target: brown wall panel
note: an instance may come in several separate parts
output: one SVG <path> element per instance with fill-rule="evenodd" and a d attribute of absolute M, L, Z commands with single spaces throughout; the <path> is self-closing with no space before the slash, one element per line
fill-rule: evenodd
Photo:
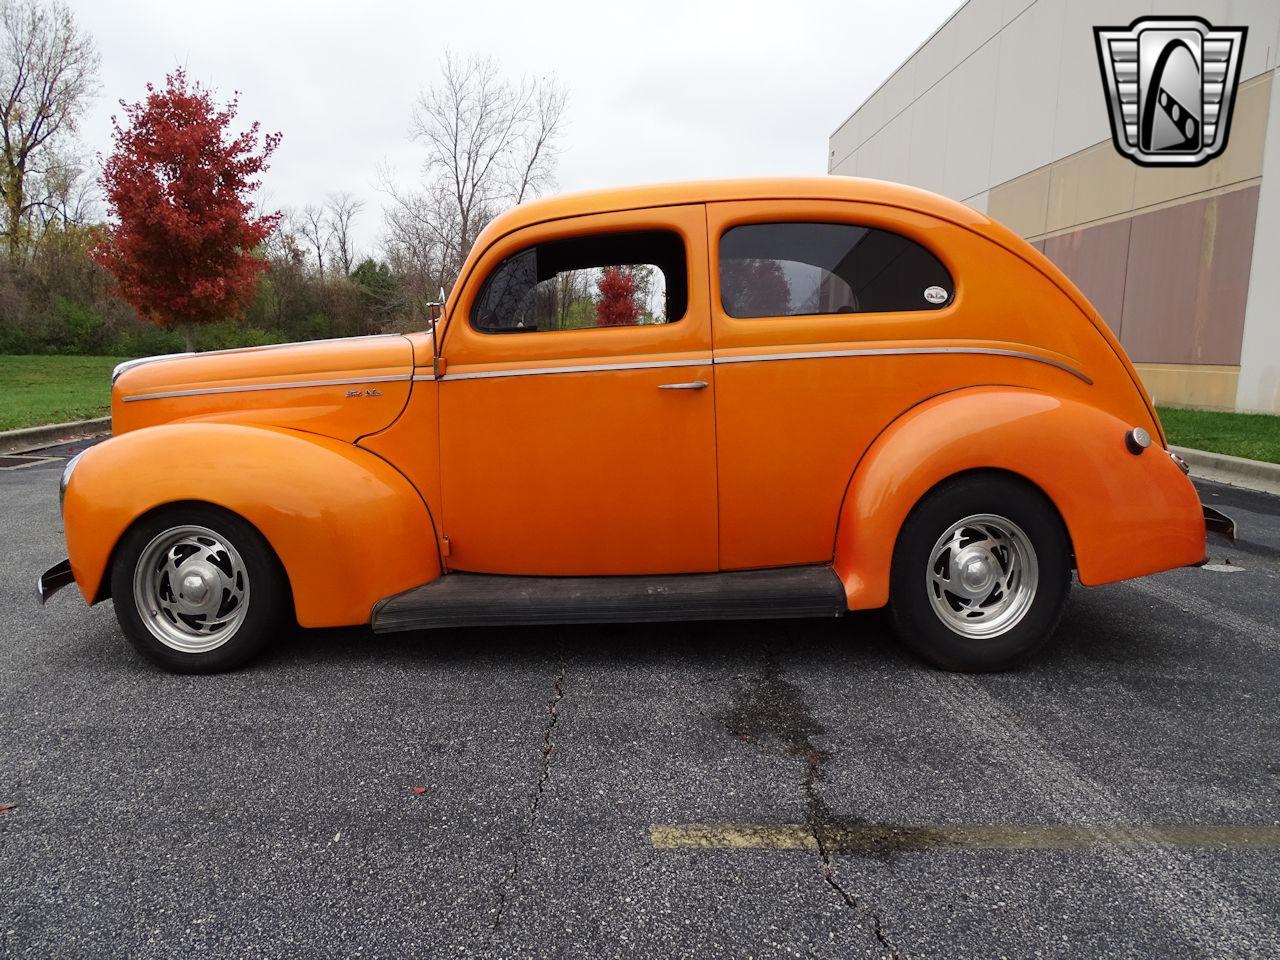
<path fill-rule="evenodd" d="M 1259 189 L 1255 186 L 1146 213 L 1131 219 L 1120 338 L 1134 362 L 1221 364 L 1239 364 Z"/>
<path fill-rule="evenodd" d="M 1115 332 L 1122 337 L 1122 317 L 1131 224 L 1132 220 L 1128 218 L 1048 238 L 1044 243 L 1043 250 L 1077 285 Z"/>

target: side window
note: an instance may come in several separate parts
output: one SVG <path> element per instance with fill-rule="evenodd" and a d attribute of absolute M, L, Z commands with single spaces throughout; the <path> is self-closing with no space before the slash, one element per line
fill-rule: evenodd
<path fill-rule="evenodd" d="M 478 331 L 497 334 L 670 323 L 680 320 L 687 310 L 687 273 L 685 247 L 680 236 L 667 230 L 598 235 L 548 242 L 521 251 L 506 258 L 490 273 L 472 309 L 471 324 Z"/>
<path fill-rule="evenodd" d="M 719 251 L 720 298 L 724 312 L 735 319 L 821 314 L 934 310 L 949 304 L 955 288 L 947 270 L 930 251 L 911 240 L 890 231 L 845 224 L 796 222 L 749 224 L 731 228 L 721 237 Z"/>

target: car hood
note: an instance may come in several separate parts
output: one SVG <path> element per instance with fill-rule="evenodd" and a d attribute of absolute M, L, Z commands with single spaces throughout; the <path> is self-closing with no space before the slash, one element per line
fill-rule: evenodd
<path fill-rule="evenodd" d="M 413 349 L 410 340 L 397 334 L 147 358 L 122 364 L 113 377 L 112 400 L 113 433 L 118 434 L 143 427 L 178 421 L 206 421 L 250 423 L 299 429 L 350 441 L 388 426 L 404 408 L 412 385 Z"/>

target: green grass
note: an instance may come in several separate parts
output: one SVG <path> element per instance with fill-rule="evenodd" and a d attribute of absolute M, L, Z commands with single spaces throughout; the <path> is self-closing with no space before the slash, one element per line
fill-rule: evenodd
<path fill-rule="evenodd" d="M 1162 407 L 1157 409 L 1169 442 L 1174 445 L 1280 464 L 1280 416 L 1260 414 L 1245 414 Z"/>
<path fill-rule="evenodd" d="M 0 355 L 0 430 L 4 430 L 106 416 L 110 407 L 110 376 L 113 368 L 122 358 L 91 356 L 24 355 Z"/>

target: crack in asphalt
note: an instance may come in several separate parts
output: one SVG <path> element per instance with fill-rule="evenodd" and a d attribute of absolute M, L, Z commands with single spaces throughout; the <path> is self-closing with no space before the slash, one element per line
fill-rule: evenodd
<path fill-rule="evenodd" d="M 530 807 L 531 820 L 535 816 L 546 786 L 550 778 L 552 753 L 554 749 L 553 732 L 559 718 L 558 708 L 563 696 L 563 687 L 567 670 L 562 656 L 559 675 L 553 686 L 553 693 L 547 704 L 549 718 L 544 730 L 542 770 Z"/>
<path fill-rule="evenodd" d="M 813 836 L 822 868 L 822 875 L 827 884 L 841 897 L 849 908 L 864 918 L 872 934 L 891 960 L 906 960 L 906 957 L 888 937 L 882 919 L 877 911 L 844 888 L 836 877 L 826 836 L 828 827 L 835 819 L 817 787 L 817 782 L 822 776 L 822 755 L 815 751 L 807 758 L 804 788 L 806 795 L 806 823 Z"/>
<path fill-rule="evenodd" d="M 543 729 L 543 740 L 540 775 L 530 796 L 526 843 L 533 830 L 539 806 L 551 774 L 552 755 L 555 747 L 553 734 L 559 718 L 559 705 L 564 695 L 564 685 L 566 674 L 566 663 L 562 654 L 559 674 L 553 685 L 553 692 L 547 703 L 548 718 Z M 491 931 L 494 935 L 500 930 L 511 889 L 518 877 L 520 866 L 520 850 L 513 854 L 512 865 L 499 889 L 497 906 Z"/>
<path fill-rule="evenodd" d="M 829 828 L 851 821 L 833 815 L 817 787 L 824 775 L 823 766 L 830 754 L 814 744 L 814 738 L 825 734 L 825 729 L 813 716 L 800 688 L 784 679 L 776 655 L 769 654 L 766 658 L 759 677 L 750 679 L 749 686 L 737 685 L 738 702 L 722 719 L 725 728 L 740 739 L 760 745 L 771 738 L 781 743 L 787 755 L 804 760 L 805 822 L 815 840 L 823 879 L 861 920 L 891 960 L 906 960 L 907 955 L 895 945 L 886 933 L 883 920 L 876 909 L 846 890 L 836 877 L 828 837 Z"/>

